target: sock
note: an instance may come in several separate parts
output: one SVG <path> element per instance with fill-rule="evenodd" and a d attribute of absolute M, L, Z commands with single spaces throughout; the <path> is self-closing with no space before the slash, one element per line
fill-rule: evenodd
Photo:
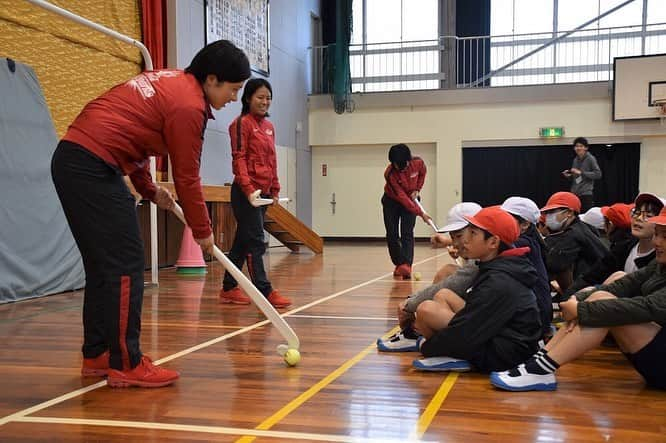
<path fill-rule="evenodd" d="M 414 331 L 412 327 L 408 327 L 404 329 L 403 328 L 402 332 L 406 339 L 416 339 L 418 338 L 418 334 Z"/>
<path fill-rule="evenodd" d="M 561 366 L 547 355 L 547 350 L 542 349 L 524 364 L 526 371 L 530 374 L 543 375 L 553 373 Z M 516 377 L 520 375 L 518 368 L 513 368 L 509 374 Z"/>
<path fill-rule="evenodd" d="M 542 375 L 546 374 L 553 373 L 559 368 L 559 364 L 550 358 L 545 351 L 539 356 L 531 359 L 525 364 L 525 368 L 528 373 Z"/>

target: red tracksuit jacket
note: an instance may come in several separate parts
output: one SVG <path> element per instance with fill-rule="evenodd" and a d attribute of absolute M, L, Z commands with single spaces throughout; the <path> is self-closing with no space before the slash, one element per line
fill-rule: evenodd
<path fill-rule="evenodd" d="M 143 73 L 125 83 L 116 86 L 101 96 L 87 104 L 69 128 L 63 139 L 81 145 L 108 163 L 118 167 L 129 176 L 136 189 L 144 198 L 153 199 L 156 191 L 148 169 L 148 156 L 169 154 L 172 161 L 172 169 L 176 191 L 187 221 L 193 232 L 195 238 L 206 238 L 212 233 L 211 225 L 203 195 L 200 176 L 200 160 L 204 133 L 208 119 L 213 117 L 200 84 L 195 77 L 180 70 L 159 70 Z"/>
<path fill-rule="evenodd" d="M 272 123 L 265 118 L 254 116 L 250 114 L 245 114 L 237 118 L 230 124 L 229 129 L 232 151 L 232 170 L 235 177 L 234 181 L 239 185 L 244 193 L 248 196 L 257 189 L 261 190 L 262 195 L 270 195 L 278 198 L 280 187 L 278 179 L 275 146 L 275 132 Z"/>
<path fill-rule="evenodd" d="M 420 157 L 413 157 L 406 168 L 401 171 L 389 164 L 385 171 L 384 175 L 386 182 L 384 189 L 386 195 L 390 198 L 398 202 L 410 212 L 417 215 L 421 216 L 422 212 L 410 196 L 413 191 L 420 191 L 423 185 L 426 174 L 426 165 Z"/>

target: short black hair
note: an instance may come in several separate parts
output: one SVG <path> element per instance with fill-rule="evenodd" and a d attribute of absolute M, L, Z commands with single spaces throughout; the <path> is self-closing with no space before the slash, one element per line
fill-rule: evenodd
<path fill-rule="evenodd" d="M 498 250 L 498 254 L 502 254 L 501 253 L 510 249 L 512 249 L 515 247 L 512 245 L 508 245 L 504 242 L 501 239 L 499 245 Z M 486 230 L 482 228 L 476 228 L 480 229 L 483 233 L 485 241 L 486 240 L 487 240 L 494 236 L 495 235 Z"/>
<path fill-rule="evenodd" d="M 396 165 L 400 170 L 404 169 L 407 165 L 407 162 L 412 159 L 411 152 L 409 148 L 406 144 L 401 143 L 391 146 L 389 151 L 388 158 L 391 163 Z"/>
<path fill-rule="evenodd" d="M 587 139 L 583 137 L 577 137 L 573 142 L 573 144 L 574 148 L 576 144 L 581 144 L 587 148 L 589 148 L 589 144 Z"/>
<path fill-rule="evenodd" d="M 273 93 L 271 85 L 268 81 L 262 78 L 254 78 L 247 81 L 244 88 L 243 94 L 241 100 L 242 105 L 242 109 L 241 114 L 244 115 L 250 113 L 250 107 L 249 103 L 251 98 L 256 91 L 263 86 L 267 88 L 271 94 L 271 97 Z"/>
<path fill-rule="evenodd" d="M 205 46 L 195 55 L 190 64 L 185 70 L 185 72 L 194 75 L 201 84 L 205 83 L 208 75 L 215 75 L 219 82 L 240 82 L 245 80 L 250 77 L 251 73 L 248 59 L 244 52 L 228 40 L 219 40 Z"/>

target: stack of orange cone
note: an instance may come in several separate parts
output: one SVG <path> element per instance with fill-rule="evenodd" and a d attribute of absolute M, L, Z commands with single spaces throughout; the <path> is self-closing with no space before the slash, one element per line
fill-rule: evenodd
<path fill-rule="evenodd" d="M 206 266 L 201 248 L 194 240 L 192 232 L 190 228 L 186 226 L 184 229 L 179 256 L 176 265 L 178 274 L 189 275 L 200 275 L 206 273 Z"/>

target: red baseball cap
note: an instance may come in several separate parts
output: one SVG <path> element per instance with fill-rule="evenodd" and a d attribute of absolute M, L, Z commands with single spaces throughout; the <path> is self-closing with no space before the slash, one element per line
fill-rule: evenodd
<path fill-rule="evenodd" d="M 498 206 L 491 206 L 480 210 L 475 216 L 465 216 L 465 218 L 470 224 L 487 231 L 500 238 L 501 241 L 508 245 L 512 245 L 518 238 L 520 234 L 518 224 L 515 218 L 507 212 L 503 210 Z"/>
<path fill-rule="evenodd" d="M 548 211 L 553 209 L 564 208 L 569 209 L 577 213 L 580 213 L 581 207 L 581 203 L 579 198 L 574 194 L 570 192 L 557 192 L 552 195 L 548 200 L 545 206 L 541 208 L 541 212 Z"/>
<path fill-rule="evenodd" d="M 634 206 L 633 204 L 617 203 L 610 206 L 605 206 L 601 208 L 602 214 L 617 227 L 621 229 L 629 229 L 631 226 L 631 218 L 630 211 Z"/>
<path fill-rule="evenodd" d="M 666 207 L 664 207 L 657 216 L 649 218 L 647 221 L 650 223 L 653 223 L 662 226 L 666 226 Z"/>

